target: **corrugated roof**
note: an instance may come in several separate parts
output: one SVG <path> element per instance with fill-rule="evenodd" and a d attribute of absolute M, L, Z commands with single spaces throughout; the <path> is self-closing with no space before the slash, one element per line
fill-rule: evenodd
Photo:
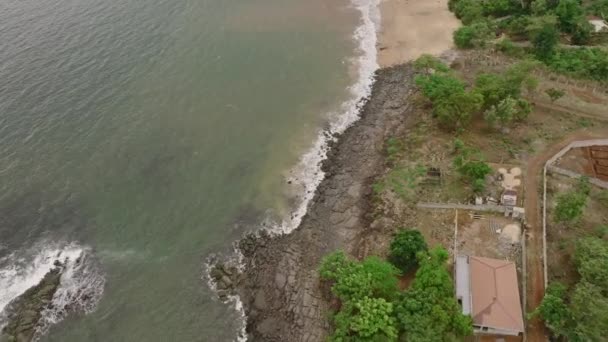
<path fill-rule="evenodd" d="M 469 260 L 471 281 L 470 280 L 472 303 L 472 314 L 473 320 L 476 325 L 519 331 L 524 331 L 524 325 L 517 278 L 516 268 L 513 262 L 487 258 L 470 256 Z"/>

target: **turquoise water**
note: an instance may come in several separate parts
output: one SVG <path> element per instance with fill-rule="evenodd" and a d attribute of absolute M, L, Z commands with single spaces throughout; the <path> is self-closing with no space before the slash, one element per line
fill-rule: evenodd
<path fill-rule="evenodd" d="M 84 250 L 97 276 L 94 291 L 101 299 L 85 309 L 91 313 L 70 313 L 66 319 L 56 318 L 43 341 L 233 341 L 240 323 L 233 308 L 213 300 L 203 278 L 203 263 L 210 253 L 229 251 L 231 243 L 246 230 L 255 228 L 267 216 L 279 217 L 290 210 L 285 177 L 328 120 L 326 113 L 334 112 L 349 95 L 346 90 L 355 77 L 348 59 L 356 54 L 352 34 L 358 23 L 358 14 L 346 1 L 246 0 L 6 0 L 0 6 L 0 269 L 9 270 L 20 257 L 24 268 L 46 248 L 64 248 L 68 243 Z M 20 285 L 0 271 L 0 284 Z M 79 286 L 92 286 L 92 281 L 84 279 Z"/>

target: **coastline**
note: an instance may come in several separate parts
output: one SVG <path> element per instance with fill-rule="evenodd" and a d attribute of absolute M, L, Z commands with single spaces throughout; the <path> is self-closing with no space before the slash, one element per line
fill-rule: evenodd
<path fill-rule="evenodd" d="M 443 0 L 430 4 L 420 0 L 385 0 L 380 3 L 375 0 L 364 5 L 355 0 L 352 4 L 361 11 L 364 21 L 373 19 L 376 14 L 381 24 L 366 22 L 354 34 L 364 55 L 361 62 L 370 74 L 370 66 L 376 69 L 374 76 L 359 81 L 350 91 L 354 94 L 360 93 L 362 98 L 355 98 L 343 105 L 345 115 L 316 141 L 313 148 L 301 158 L 299 179 L 307 181 L 301 204 L 290 219 L 274 229 L 247 236 L 237 243 L 238 262 L 227 263 L 214 272 L 212 267 L 208 268 L 209 283 L 212 288 L 222 287 L 223 299 L 233 304 L 247 322 L 237 340 L 290 341 L 321 341 L 327 337 L 331 328 L 328 316 L 332 304 L 329 299 L 329 289 L 320 289 L 317 272 L 318 264 L 323 256 L 340 248 L 355 256 L 362 257 L 382 247 L 393 228 L 371 217 L 372 183 L 385 169 L 384 143 L 388 138 L 408 129 L 408 116 L 413 110 L 407 100 L 414 90 L 412 66 L 408 62 L 425 53 L 440 55 L 452 48 L 452 33 L 460 23 L 447 9 L 447 0 Z M 370 25 L 376 25 L 373 39 L 368 39 Z M 429 26 L 423 24 L 436 19 L 437 24 Z M 373 50 L 374 60 L 365 55 Z"/>

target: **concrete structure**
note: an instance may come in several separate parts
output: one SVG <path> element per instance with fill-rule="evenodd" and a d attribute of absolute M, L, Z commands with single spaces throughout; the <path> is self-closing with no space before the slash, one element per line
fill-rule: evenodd
<path fill-rule="evenodd" d="M 513 207 L 517 205 L 517 192 L 514 190 L 506 190 L 502 193 L 501 198 L 501 204 L 505 206 L 509 206 Z"/>
<path fill-rule="evenodd" d="M 473 320 L 475 334 L 484 334 L 517 336 L 523 334 L 525 328 L 524 324 L 515 264 L 513 262 L 474 256 L 458 256 L 456 260 L 456 295 L 464 314 L 470 314 Z"/>

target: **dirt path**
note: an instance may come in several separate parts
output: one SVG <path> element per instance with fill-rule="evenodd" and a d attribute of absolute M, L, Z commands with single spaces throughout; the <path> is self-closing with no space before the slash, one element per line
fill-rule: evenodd
<path fill-rule="evenodd" d="M 546 148 L 544 151 L 528 161 L 526 169 L 526 176 L 524 181 L 526 190 L 524 202 L 526 214 L 526 233 L 528 238 L 527 249 L 527 273 L 528 278 L 527 287 L 527 312 L 532 312 L 542 301 L 544 294 L 544 274 L 542 257 L 543 253 L 543 238 L 541 205 L 542 207 L 542 198 L 539 194 L 542 183 L 542 177 L 541 175 L 545 162 L 566 146 L 574 141 L 596 138 L 601 136 L 598 132 L 594 132 L 590 130 L 579 130 L 570 134 L 564 139 Z M 528 321 L 527 332 L 527 341 L 533 342 L 540 341 L 547 341 L 547 333 L 543 323 L 538 319 Z"/>

